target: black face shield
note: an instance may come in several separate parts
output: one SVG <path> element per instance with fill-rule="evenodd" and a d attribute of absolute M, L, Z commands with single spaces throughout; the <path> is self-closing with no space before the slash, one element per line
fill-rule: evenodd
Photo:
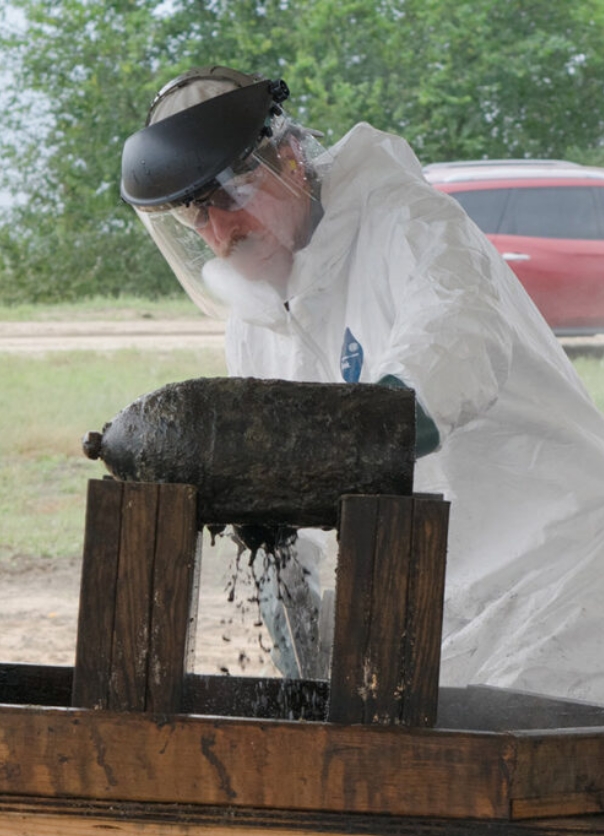
<path fill-rule="evenodd" d="M 285 82 L 262 81 L 219 95 L 144 128 L 128 138 L 123 148 L 121 191 L 122 198 L 140 210 L 150 212 L 161 210 L 191 200 L 222 172 L 250 154 L 264 137 L 270 136 L 269 124 L 272 116 L 280 112 L 279 104 L 289 95 Z"/>
<path fill-rule="evenodd" d="M 319 215 L 320 174 L 314 162 L 326 155 L 316 138 L 316 132 L 301 127 L 282 111 L 280 105 L 290 93 L 284 83 L 238 73 L 222 66 L 189 70 L 169 83 L 156 97 L 149 114 L 150 124 L 130 137 L 123 148 L 121 197 L 130 204 L 187 293 L 206 314 L 223 318 L 236 309 L 248 311 L 251 304 L 261 317 L 277 303 L 280 311 L 289 293 L 289 282 L 296 254 L 307 242 L 313 222 Z"/>

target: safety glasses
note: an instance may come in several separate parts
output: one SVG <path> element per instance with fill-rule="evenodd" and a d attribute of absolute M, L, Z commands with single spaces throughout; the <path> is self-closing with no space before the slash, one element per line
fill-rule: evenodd
<path fill-rule="evenodd" d="M 172 209 L 171 213 L 182 224 L 190 228 L 198 230 L 206 227 L 209 221 L 209 210 L 213 207 L 222 211 L 232 212 L 237 211 L 245 207 L 258 191 L 261 179 L 259 175 L 258 163 L 244 172 L 231 177 L 221 184 L 217 183 L 202 196 L 194 199 Z"/>

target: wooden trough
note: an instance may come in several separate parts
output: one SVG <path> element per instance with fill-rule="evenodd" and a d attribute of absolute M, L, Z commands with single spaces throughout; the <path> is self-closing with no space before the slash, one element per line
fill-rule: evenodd
<path fill-rule="evenodd" d="M 604 707 L 486 688 L 438 688 L 448 508 L 439 497 L 420 495 L 346 495 L 339 500 L 339 543 L 333 655 L 329 682 L 189 674 L 190 636 L 194 635 L 200 562 L 197 488 L 183 484 L 122 483 L 108 479 L 89 482 L 75 667 L 0 664 L 0 835 L 5 836 L 88 836 L 105 833 L 165 836 L 250 835 L 265 830 L 279 836 L 309 834 L 541 834 L 604 833 Z"/>

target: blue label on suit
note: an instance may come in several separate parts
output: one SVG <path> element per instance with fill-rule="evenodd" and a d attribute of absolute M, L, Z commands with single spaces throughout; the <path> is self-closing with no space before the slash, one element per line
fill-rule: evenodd
<path fill-rule="evenodd" d="M 341 373 L 345 382 L 350 383 L 355 383 L 359 381 L 363 363 L 363 349 L 361 345 L 351 332 L 349 328 L 346 328 L 344 339 L 341 351 L 340 362 Z"/>

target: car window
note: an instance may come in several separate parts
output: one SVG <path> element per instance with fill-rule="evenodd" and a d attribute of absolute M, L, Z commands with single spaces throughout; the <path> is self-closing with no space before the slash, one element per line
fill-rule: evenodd
<path fill-rule="evenodd" d="M 598 239 L 602 237 L 593 190 L 587 187 L 569 186 L 567 187 L 547 187 L 523 188 L 514 190 L 510 198 L 502 225 L 498 231 L 505 234 L 520 235 L 535 237 L 572 239 Z"/>
<path fill-rule="evenodd" d="M 486 189 L 467 191 L 456 191 L 451 194 L 462 206 L 468 215 L 479 227 L 485 233 L 492 234 L 498 231 L 507 201 L 511 190 L 503 188 L 501 189 Z"/>

